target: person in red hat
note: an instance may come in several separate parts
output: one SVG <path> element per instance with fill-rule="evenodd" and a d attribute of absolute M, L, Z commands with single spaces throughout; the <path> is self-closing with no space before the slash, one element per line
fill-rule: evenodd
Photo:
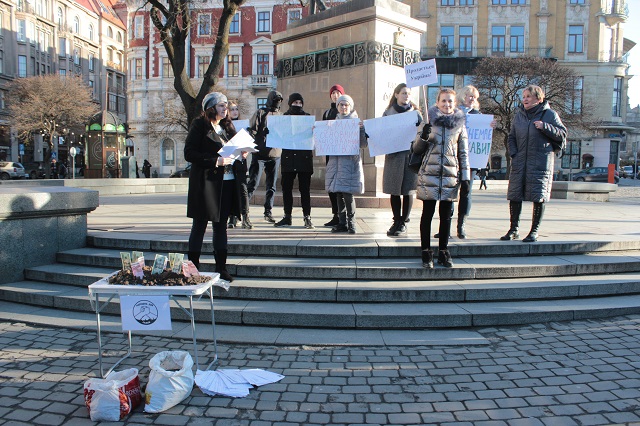
<path fill-rule="evenodd" d="M 329 92 L 331 100 L 331 107 L 323 113 L 322 120 L 335 120 L 338 114 L 338 110 L 336 104 L 338 98 L 346 93 L 341 85 L 336 84 L 331 87 Z M 324 226 L 331 227 L 337 226 L 339 224 L 338 205 L 337 195 L 335 193 L 329 192 L 333 217 L 330 221 L 324 224 Z M 329 158 L 327 155 L 326 162 L 328 163 Z"/>

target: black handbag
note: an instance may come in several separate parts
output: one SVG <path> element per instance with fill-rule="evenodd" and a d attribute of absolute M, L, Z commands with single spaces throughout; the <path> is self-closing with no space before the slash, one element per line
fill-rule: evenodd
<path fill-rule="evenodd" d="M 423 160 L 425 153 L 419 154 L 415 153 L 413 150 L 413 142 L 411 145 L 409 157 L 408 166 L 407 167 L 413 172 L 417 174 L 419 171 L 422 165 Z"/>

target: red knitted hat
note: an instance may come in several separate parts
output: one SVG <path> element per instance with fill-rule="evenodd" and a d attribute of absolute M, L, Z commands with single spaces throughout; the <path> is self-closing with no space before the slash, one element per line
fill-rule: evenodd
<path fill-rule="evenodd" d="M 338 91 L 339 91 L 341 95 L 345 95 L 345 91 L 341 85 L 340 85 L 337 84 L 332 86 L 329 92 L 330 97 L 332 93 L 337 90 Z"/>

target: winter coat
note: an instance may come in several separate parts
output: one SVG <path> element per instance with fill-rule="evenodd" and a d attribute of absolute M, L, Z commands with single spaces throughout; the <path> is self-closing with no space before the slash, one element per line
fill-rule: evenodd
<path fill-rule="evenodd" d="M 385 194 L 396 195 L 410 195 L 416 193 L 417 175 L 408 168 L 409 153 L 409 149 L 395 153 L 386 154 L 383 173 L 383 187 L 382 189 Z M 383 112 L 383 116 L 388 116 L 403 113 L 397 111 L 395 105 Z M 414 111 L 414 108 L 411 104 L 410 108 L 402 112 Z M 418 113 L 418 124 L 422 122 L 422 116 Z M 410 141 L 407 141 L 407 146 L 410 146 Z"/>
<path fill-rule="evenodd" d="M 267 118 L 269 114 L 274 115 L 280 115 L 279 111 L 271 111 L 273 105 L 277 96 L 282 97 L 280 93 L 275 91 L 271 91 L 268 96 L 267 101 L 264 107 L 257 110 L 250 120 L 249 127 L 249 131 L 254 140 L 258 152 L 254 152 L 251 156 L 256 156 L 260 160 L 269 160 L 279 158 L 281 155 L 282 150 L 279 148 L 271 148 L 266 146 L 266 140 L 268 132 L 267 123 Z"/>
<path fill-rule="evenodd" d="M 326 110 L 323 114 L 322 119 L 323 121 L 334 120 L 335 120 L 338 114 L 338 111 L 335 103 L 332 102 L 331 105 L 330 109 Z"/>
<path fill-rule="evenodd" d="M 550 108 L 548 103 L 545 101 L 527 111 L 521 104 L 516 112 L 513 120 L 508 139 L 509 154 L 511 158 L 511 165 L 507 199 L 513 201 L 549 202 L 553 178 L 554 162 L 555 155 L 551 141 L 561 142 L 566 138 L 567 130 L 556 112 Z M 544 121 L 544 127 L 539 130 L 535 127 L 534 121 Z"/>
<path fill-rule="evenodd" d="M 282 173 L 294 172 L 313 173 L 313 150 L 299 150 L 283 149 L 282 151 L 280 168 Z M 304 115 L 308 116 L 309 114 L 301 110 L 296 110 L 291 108 L 282 115 Z"/>
<path fill-rule="evenodd" d="M 328 157 L 326 168 L 325 183 L 325 188 L 327 192 L 341 192 L 353 194 L 362 194 L 364 191 L 364 176 L 363 167 L 360 154 L 355 155 L 341 156 L 332 155 Z M 360 127 L 360 148 L 367 148 L 367 140 L 364 128 Z M 348 115 L 343 117 L 339 114 L 336 119 L 341 119 L 358 118 L 357 112 L 354 110 Z"/>
<path fill-rule="evenodd" d="M 220 220 L 220 209 L 222 197 L 232 197 L 232 205 L 230 215 L 240 216 L 240 179 L 234 179 L 234 188 L 231 194 L 222 193 L 224 166 L 216 166 L 218 156 L 217 152 L 224 146 L 225 139 L 215 132 L 209 120 L 204 117 L 199 117 L 192 122 L 185 144 L 184 152 L 185 160 L 191 163 L 191 170 L 189 176 L 189 182 L 187 206 L 187 217 L 195 219 L 217 222 Z M 232 166 L 235 176 L 242 176 L 240 161 L 235 161 Z"/>
<path fill-rule="evenodd" d="M 457 108 L 452 115 L 444 115 L 435 105 L 428 110 L 429 118 L 432 128 L 428 140 L 422 139 L 419 133 L 413 145 L 414 151 L 419 154 L 425 153 L 422 164 L 418 174 L 417 198 L 423 200 L 453 201 L 457 199 L 461 180 L 470 180 L 470 175 L 468 151 L 468 141 L 465 114 Z"/>

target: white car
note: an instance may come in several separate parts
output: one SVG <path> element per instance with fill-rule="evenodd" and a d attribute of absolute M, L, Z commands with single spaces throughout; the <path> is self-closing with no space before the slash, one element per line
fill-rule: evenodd
<path fill-rule="evenodd" d="M 25 179 L 25 170 L 22 164 L 15 162 L 2 161 L 0 164 L 0 180 L 21 179 Z"/>

